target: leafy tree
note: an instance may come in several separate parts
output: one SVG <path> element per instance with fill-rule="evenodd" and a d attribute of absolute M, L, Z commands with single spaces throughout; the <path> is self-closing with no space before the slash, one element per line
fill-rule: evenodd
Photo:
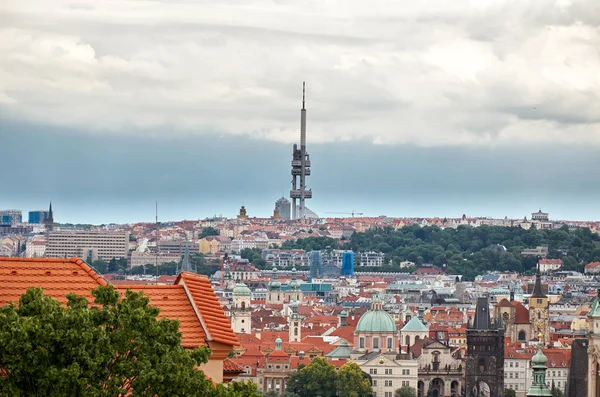
<path fill-rule="evenodd" d="M 92 290 L 95 305 L 90 307 L 86 299 L 74 294 L 68 294 L 66 308 L 51 297 L 45 296 L 41 288 L 30 288 L 20 299 L 17 305 L 13 303 L 0 308 L 0 362 L 4 373 L 0 388 L 0 395 L 100 396 L 240 396 L 249 397 L 258 396 L 255 385 L 238 384 L 227 387 L 220 385 L 215 388 L 196 366 L 207 362 L 210 350 L 203 347 L 188 351 L 182 347 L 178 320 L 158 319 L 159 309 L 149 305 L 149 299 L 140 292 L 127 291 L 120 299 L 118 292 L 110 285 Z"/>
<path fill-rule="evenodd" d="M 314 397 L 318 396 L 325 397 L 332 397 L 336 396 L 336 371 L 334 367 L 328 363 L 324 357 L 315 357 L 308 366 L 301 368 L 290 376 L 287 385 L 287 389 L 301 397 Z"/>
<path fill-rule="evenodd" d="M 516 397 L 516 392 L 512 389 L 505 388 L 504 391 L 504 397 Z"/>
<path fill-rule="evenodd" d="M 357 363 L 349 362 L 344 364 L 337 373 L 336 385 L 337 385 L 338 396 L 343 397 L 366 397 L 371 396 L 373 392 L 370 381 L 363 376 L 363 372 Z"/>
<path fill-rule="evenodd" d="M 281 394 L 275 391 L 269 391 L 265 393 L 264 392 L 263 397 L 281 397 Z"/>
<path fill-rule="evenodd" d="M 395 397 L 417 397 L 417 394 L 415 389 L 409 386 L 402 386 L 401 388 L 396 390 L 394 394 Z"/>
<path fill-rule="evenodd" d="M 217 236 L 219 235 L 219 231 L 216 229 L 212 227 L 207 227 L 203 229 L 199 235 L 200 240 L 201 239 L 210 236 Z"/>

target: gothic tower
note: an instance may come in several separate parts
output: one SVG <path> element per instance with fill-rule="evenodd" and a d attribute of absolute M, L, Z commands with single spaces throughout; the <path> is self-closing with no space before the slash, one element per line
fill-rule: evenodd
<path fill-rule="evenodd" d="M 52 205 L 50 201 L 48 216 L 44 221 L 44 223 L 46 230 L 46 232 L 50 232 L 53 231 L 54 222 L 53 218 L 53 214 Z"/>
<path fill-rule="evenodd" d="M 231 309 L 231 324 L 232 328 L 235 333 L 244 333 L 248 334 L 252 332 L 251 317 L 251 306 L 250 308 L 251 290 L 242 282 L 236 284 L 233 290 L 233 303 Z"/>
<path fill-rule="evenodd" d="M 501 319 L 494 324 L 490 319 L 488 297 L 480 297 L 477 301 L 473 324 L 467 328 L 467 346 L 465 384 L 467 397 L 478 397 L 482 396 L 499 397 L 504 396 L 504 330 Z"/>
<path fill-rule="evenodd" d="M 542 286 L 540 269 L 539 262 L 537 266 L 535 285 L 532 294 L 529 299 L 529 317 L 533 336 L 541 332 L 545 342 L 549 341 L 549 314 L 548 297 L 543 293 Z"/>

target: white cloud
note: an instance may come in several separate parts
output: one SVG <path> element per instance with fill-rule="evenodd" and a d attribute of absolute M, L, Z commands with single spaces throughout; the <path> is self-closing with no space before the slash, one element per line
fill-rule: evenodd
<path fill-rule="evenodd" d="M 4 0 L 0 5 L 0 117 L 132 134 L 145 129 L 160 130 L 161 126 L 185 134 L 219 133 L 246 134 L 262 139 L 292 142 L 298 138 L 301 80 L 308 80 L 309 142 L 361 140 L 379 144 L 409 143 L 426 146 L 445 145 L 501 145 L 545 143 L 600 145 L 600 30 L 600 6 L 596 0 L 564 1 L 536 0 L 507 1 L 503 0 L 405 2 L 338 0 L 294 2 L 287 0 L 210 1 L 76 0 Z"/>

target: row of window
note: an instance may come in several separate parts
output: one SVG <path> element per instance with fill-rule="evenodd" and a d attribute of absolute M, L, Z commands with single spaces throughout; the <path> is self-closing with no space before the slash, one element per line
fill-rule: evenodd
<path fill-rule="evenodd" d="M 393 381 L 391 380 L 385 380 L 384 383 L 384 387 L 393 387 Z M 404 386 L 410 386 L 410 382 L 408 381 L 401 381 L 401 385 Z M 377 380 L 373 380 L 372 385 L 374 387 L 378 385 L 378 384 Z"/>
<path fill-rule="evenodd" d="M 387 375 L 392 375 L 393 373 L 393 369 L 391 368 L 387 368 L 384 370 L 384 374 Z M 376 368 L 370 368 L 369 371 L 370 374 L 373 375 L 378 373 L 378 369 Z M 402 375 L 410 375 L 410 369 L 402 369 L 401 371 Z"/>
<path fill-rule="evenodd" d="M 379 347 L 379 338 L 373 338 L 372 343 L 372 349 L 378 349 Z M 393 343 L 393 339 L 391 338 L 387 338 L 387 349 L 392 349 L 394 348 Z M 359 348 L 364 349 L 365 347 L 365 338 L 360 336 L 359 341 Z"/>
<path fill-rule="evenodd" d="M 383 397 L 392 397 L 394 396 L 394 392 L 390 392 L 386 391 L 385 393 L 384 391 Z M 373 392 L 373 397 L 377 397 L 377 393 L 375 392 Z"/>

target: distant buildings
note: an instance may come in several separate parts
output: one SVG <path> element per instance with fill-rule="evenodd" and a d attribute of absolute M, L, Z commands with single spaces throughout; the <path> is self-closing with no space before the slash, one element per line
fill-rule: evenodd
<path fill-rule="evenodd" d="M 124 231 L 114 232 L 78 231 L 53 231 L 48 234 L 48 239 L 46 249 L 46 257 L 77 257 L 95 260 L 99 259 L 108 260 L 114 258 L 118 259 L 127 257 L 129 246 L 129 233 Z"/>
<path fill-rule="evenodd" d="M 173 262 L 179 263 L 183 257 L 178 254 L 163 253 L 139 252 L 135 251 L 131 253 L 129 268 L 132 268 L 140 266 L 151 265 L 151 266 L 160 265 Z"/>
<path fill-rule="evenodd" d="M 7 209 L 9 210 L 0 210 L 0 224 L 5 225 L 14 225 L 22 223 L 22 214 L 21 210 L 11 209 Z"/>
<path fill-rule="evenodd" d="M 283 197 L 278 200 L 277 200 L 275 204 L 275 208 L 278 212 L 280 217 L 285 220 L 290 220 L 291 218 L 291 205 L 290 201 Z"/>
<path fill-rule="evenodd" d="M 543 273 L 553 272 L 558 270 L 562 267 L 563 261 L 560 259 L 540 259 L 539 262 L 540 271 Z"/>
<path fill-rule="evenodd" d="M 354 252 L 350 251 L 351 252 L 344 252 L 342 253 L 342 257 L 341 276 L 354 276 Z"/>
<path fill-rule="evenodd" d="M 309 255 L 310 261 L 310 277 L 311 283 L 313 279 L 318 278 L 323 275 L 323 259 L 321 251 L 311 251 Z"/>
<path fill-rule="evenodd" d="M 49 217 L 49 211 L 43 210 L 39 210 L 35 211 L 29 211 L 28 216 L 28 223 L 33 224 L 44 224 L 44 223 Z"/>

